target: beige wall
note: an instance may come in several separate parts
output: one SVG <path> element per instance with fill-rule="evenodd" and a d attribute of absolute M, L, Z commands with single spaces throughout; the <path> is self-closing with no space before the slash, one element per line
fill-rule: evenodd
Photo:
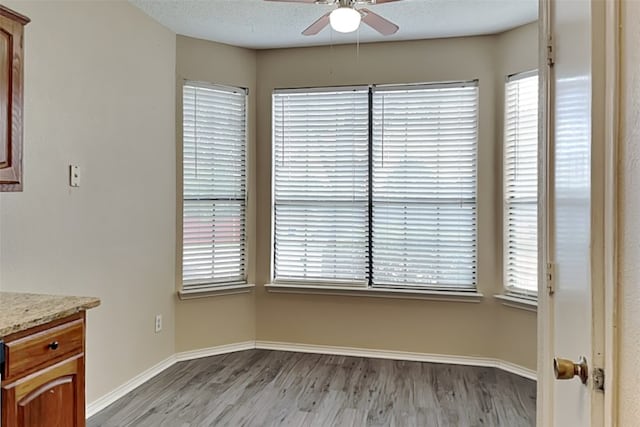
<path fill-rule="evenodd" d="M 458 303 L 434 301 L 269 293 L 261 286 L 256 290 L 257 306 L 257 339 L 261 340 L 368 348 L 454 355 L 462 355 L 500 358 L 532 369 L 536 368 L 536 313 L 505 307 L 491 297 L 502 290 L 501 226 L 501 178 L 500 174 L 501 160 L 496 105 L 502 101 L 500 85 L 505 80 L 495 74 L 537 61 L 537 34 L 533 25 L 513 32 L 518 42 L 504 40 L 509 35 L 361 45 L 358 53 L 355 46 L 341 46 L 258 51 L 257 191 L 258 197 L 257 238 L 256 281 L 260 286 L 269 282 L 271 175 L 271 93 L 274 88 L 421 82 L 480 79 L 479 171 L 478 176 L 478 289 L 486 296 L 481 303 Z M 500 46 L 517 51 L 512 65 L 510 56 L 500 54 Z M 529 54 L 528 61 L 521 57 Z"/>
<path fill-rule="evenodd" d="M 34 2 L 13 0 L 3 3 L 33 19 L 26 29 L 25 86 L 25 184 L 23 193 L 0 194 L 0 288 L 6 290 L 98 296 L 102 299 L 102 306 L 88 313 L 87 352 L 87 401 L 91 402 L 174 353 L 175 149 L 175 35 L 126 2 Z M 72 163 L 81 165 L 81 188 L 71 189 L 68 185 L 68 166 Z M 154 317 L 157 312 L 164 316 L 164 331 L 154 334 Z"/>
<path fill-rule="evenodd" d="M 177 205 L 178 242 L 182 241 L 180 224 L 182 220 L 181 180 L 182 102 L 181 95 L 183 80 L 192 80 L 249 88 L 248 107 L 248 170 L 249 191 L 247 231 L 248 241 L 248 279 L 251 284 L 254 280 L 255 256 L 254 236 L 255 212 L 255 191 L 252 191 L 254 179 L 255 162 L 256 78 L 256 51 L 185 37 L 178 35 L 176 45 L 177 106 L 176 111 L 177 171 Z M 255 311 L 254 294 L 250 293 L 213 297 L 184 301 L 178 301 L 176 305 L 176 348 L 178 352 L 252 340 L 255 340 Z M 176 283 L 181 284 L 181 250 L 177 255 Z"/>
<path fill-rule="evenodd" d="M 640 35 L 640 3 L 633 1 L 622 1 L 622 44 L 621 121 L 622 125 L 619 158 L 620 173 L 619 178 L 619 272 L 619 339 L 618 348 L 619 360 L 617 384 L 618 388 L 618 426 L 637 426 L 640 419 L 640 384 L 638 380 L 640 376 L 640 282 L 640 248 L 638 236 L 640 235 L 640 194 L 638 190 L 640 182 L 640 110 L 640 51 L 637 46 Z"/>

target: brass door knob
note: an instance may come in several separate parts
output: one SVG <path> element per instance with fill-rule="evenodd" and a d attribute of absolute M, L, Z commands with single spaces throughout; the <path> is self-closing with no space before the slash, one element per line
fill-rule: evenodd
<path fill-rule="evenodd" d="M 580 378 L 582 383 L 586 385 L 588 378 L 588 367 L 586 358 L 582 355 L 577 364 L 570 360 L 559 358 L 554 358 L 554 370 L 555 378 L 559 380 L 567 380 L 576 377 Z"/>

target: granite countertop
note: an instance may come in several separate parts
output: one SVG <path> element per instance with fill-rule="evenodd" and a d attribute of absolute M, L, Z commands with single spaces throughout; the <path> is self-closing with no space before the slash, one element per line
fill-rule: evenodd
<path fill-rule="evenodd" d="M 0 338 L 18 332 L 75 314 L 75 313 L 97 307 L 100 303 L 99 298 L 70 296 L 6 292 L 0 292 Z"/>

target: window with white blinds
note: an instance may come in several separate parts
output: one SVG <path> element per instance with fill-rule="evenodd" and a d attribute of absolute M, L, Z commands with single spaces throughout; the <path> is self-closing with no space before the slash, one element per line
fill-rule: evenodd
<path fill-rule="evenodd" d="M 366 286 L 368 275 L 368 117 L 369 93 L 367 87 L 355 88 L 302 91 L 275 91 L 272 102 L 273 124 L 274 279 L 279 282 L 297 281 Z"/>
<path fill-rule="evenodd" d="M 411 288 L 416 287 L 427 287 L 447 290 L 474 289 L 476 285 L 476 195 L 478 123 L 478 91 L 477 82 L 404 87 L 373 88 L 373 156 L 372 282 L 374 286 Z"/>
<path fill-rule="evenodd" d="M 476 283 L 476 200 L 478 105 L 478 82 L 445 84 L 274 91 L 273 98 L 273 281 L 389 288 L 423 288 L 449 290 L 474 290 Z"/>
<path fill-rule="evenodd" d="M 530 296 L 535 296 L 537 292 L 538 250 L 538 81 L 537 72 L 527 72 L 508 77 L 505 88 L 504 176 L 504 263 L 505 285 L 507 292 Z"/>
<path fill-rule="evenodd" d="M 245 238 L 246 186 L 246 90 L 192 82 L 186 82 L 183 87 L 183 214 L 182 289 L 184 293 L 205 291 L 224 285 L 246 283 L 245 270 L 246 244 Z"/>

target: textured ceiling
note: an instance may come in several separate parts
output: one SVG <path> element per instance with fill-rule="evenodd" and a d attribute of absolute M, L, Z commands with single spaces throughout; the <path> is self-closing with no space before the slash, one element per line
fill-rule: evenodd
<path fill-rule="evenodd" d="M 129 0 L 136 6 L 153 18 L 178 34 L 240 46 L 260 49 L 284 47 L 355 43 L 359 38 L 360 42 L 425 39 L 488 34 L 498 33 L 537 20 L 538 0 L 404 0 L 392 3 L 368 6 L 373 11 L 396 23 L 401 28 L 395 35 L 384 37 L 363 24 L 357 32 L 346 34 L 337 33 L 328 27 L 315 36 L 302 36 L 301 32 L 318 18 L 336 6 L 272 2 L 261 0 Z"/>

